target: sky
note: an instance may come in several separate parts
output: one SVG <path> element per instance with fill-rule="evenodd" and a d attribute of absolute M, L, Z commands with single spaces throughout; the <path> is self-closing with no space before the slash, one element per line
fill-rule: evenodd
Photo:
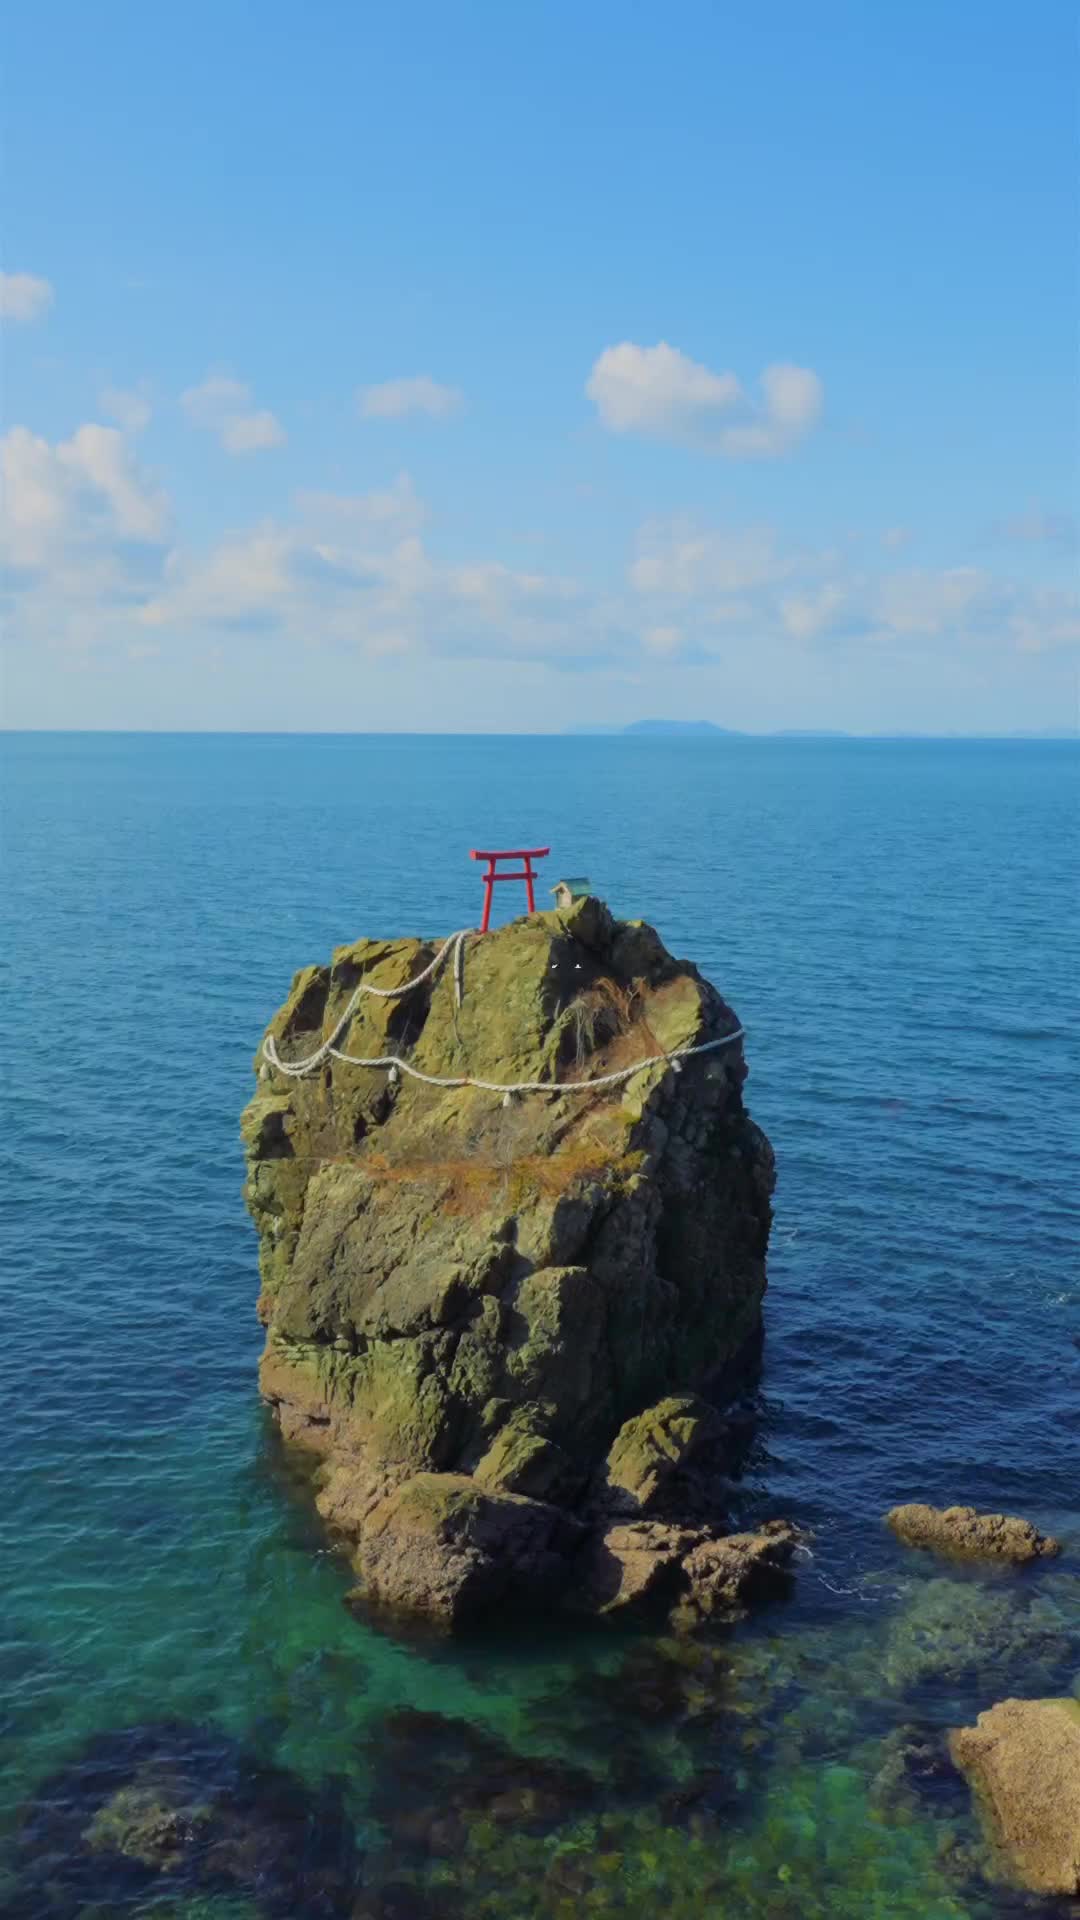
<path fill-rule="evenodd" d="M 344 0 L 191 0 L 182 8 L 39 0 L 7 14 L 3 110 L 3 723 L 6 727 L 362 731 L 545 731 L 658 716 L 750 729 L 1003 732 L 1075 726 L 1080 652 L 1078 16 L 1072 0 L 871 5 L 865 0 L 532 0 L 403 0 L 355 7 Z"/>

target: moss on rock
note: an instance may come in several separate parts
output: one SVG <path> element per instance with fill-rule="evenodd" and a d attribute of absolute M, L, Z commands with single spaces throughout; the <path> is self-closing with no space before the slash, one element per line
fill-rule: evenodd
<path fill-rule="evenodd" d="M 353 1059 L 393 1053 L 432 1077 L 585 1082 L 642 1063 L 627 1083 L 503 1099 L 474 1086 L 443 1088 L 331 1058 L 306 1078 L 292 1080 L 260 1058 L 258 1090 L 241 1124 L 248 1163 L 246 1198 L 261 1239 L 261 1314 L 268 1327 L 261 1383 L 286 1435 L 324 1452 L 337 1472 L 442 1473 L 471 1473 L 485 1493 L 573 1499 L 596 1474 L 619 1430 L 661 1396 L 681 1396 L 729 1370 L 758 1340 L 773 1179 L 772 1150 L 742 1105 L 745 1070 L 740 1040 L 686 1059 L 676 1072 L 666 1055 L 732 1033 L 736 1016 L 692 966 L 673 960 L 651 927 L 614 921 L 600 901 L 583 898 L 565 913 L 538 913 L 466 944 L 463 1002 L 457 1005 L 450 965 L 398 1000 L 362 996 L 336 1046 Z M 362 940 L 336 949 L 330 966 L 303 968 L 268 1030 L 286 1062 L 307 1054 L 336 1029 L 360 980 L 384 990 L 404 985 L 429 966 L 438 942 Z M 708 1425 L 703 1404 L 676 1398 L 622 1444 L 616 1484 L 647 1499 Z"/>
<path fill-rule="evenodd" d="M 693 1455 L 718 1431 L 719 1423 L 715 1410 L 696 1395 L 669 1396 L 622 1426 L 607 1456 L 605 1482 L 609 1502 L 614 1508 L 629 1512 L 646 1511 L 653 1507 L 673 1476 L 690 1461 Z"/>

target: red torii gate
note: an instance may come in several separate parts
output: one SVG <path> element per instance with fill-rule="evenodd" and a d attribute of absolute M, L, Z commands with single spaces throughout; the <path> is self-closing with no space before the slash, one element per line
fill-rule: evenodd
<path fill-rule="evenodd" d="M 485 891 L 483 913 L 480 931 L 485 933 L 489 928 L 494 884 L 498 881 L 511 881 L 524 880 L 527 894 L 528 912 L 535 913 L 534 873 L 531 861 L 549 856 L 550 847 L 537 849 L 490 851 L 470 850 L 470 859 L 487 861 L 487 869 L 482 878 Z M 505 860 L 521 860 L 524 864 L 520 869 L 507 872 L 496 871 L 496 863 Z"/>

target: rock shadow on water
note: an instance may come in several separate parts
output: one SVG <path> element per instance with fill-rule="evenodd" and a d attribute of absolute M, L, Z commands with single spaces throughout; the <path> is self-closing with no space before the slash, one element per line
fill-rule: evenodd
<path fill-rule="evenodd" d="M 248 1471 L 249 1487 L 257 1498 L 269 1497 L 284 1520 L 290 1545 L 308 1551 L 326 1551 L 327 1531 L 312 1508 L 318 1481 L 319 1460 L 311 1451 L 288 1443 L 266 1407 L 260 1410 L 260 1444 L 254 1451 Z"/>
<path fill-rule="evenodd" d="M 436 1858 L 455 1858 L 466 1849 L 472 1832 L 482 1825 L 495 1833 L 541 1836 L 597 1806 L 600 1792 L 598 1780 L 584 1768 L 546 1756 L 525 1755 L 469 1721 L 406 1707 L 386 1715 L 373 1738 L 371 1757 L 373 1788 L 370 1810 L 387 1834 L 393 1860 L 417 1863 Z"/>
<path fill-rule="evenodd" d="M 667 1827 L 706 1836 L 733 1819 L 743 1823 L 765 1783 L 773 1738 L 764 1711 L 741 1690 L 726 1643 L 671 1635 L 631 1641 L 615 1670 L 580 1677 L 569 1700 L 561 1689 L 535 1705 L 528 1719 L 531 1734 L 571 1741 L 603 1778 L 613 1806 L 628 1816 L 645 1809 Z"/>
<path fill-rule="evenodd" d="M 360 1861 L 340 1790 L 333 1782 L 316 1794 L 296 1776 L 213 1729 L 179 1722 L 160 1722 L 97 1734 L 71 1763 L 43 1782 L 23 1810 L 14 1842 L 13 1880 L 3 1920 L 69 1920 L 127 1910 L 138 1901 L 245 1895 L 270 1920 L 335 1920 L 348 1915 L 359 1883 Z"/>
<path fill-rule="evenodd" d="M 870 1803 L 886 1819 L 913 1819 L 926 1815 L 944 1820 L 964 1819 L 968 1811 L 967 1787 L 949 1752 L 946 1734 L 940 1726 L 923 1722 L 907 1722 L 893 1728 L 880 1743 L 880 1765 L 870 1784 Z"/>
<path fill-rule="evenodd" d="M 388 1714 L 371 1740 L 374 1787 L 370 1809 L 386 1834 L 385 1869 L 400 1888 L 459 1903 L 437 1908 L 449 1914 L 566 1916 L 596 1910 L 644 1913 L 636 1856 L 660 1833 L 675 1847 L 710 1848 L 745 1812 L 744 1785 L 722 1748 L 730 1742 L 730 1725 L 711 1724 L 712 1744 L 705 1742 L 693 1761 L 673 1767 L 661 1748 L 672 1727 L 693 1720 L 705 1731 L 707 1687 L 698 1672 L 701 1704 L 687 1695 L 692 1682 L 676 1657 L 641 1643 L 606 1683 L 596 1675 L 582 1696 L 574 1693 L 582 1727 L 594 1723 L 587 1768 L 551 1754 L 524 1753 L 467 1721 L 411 1709 Z M 704 1856 L 691 1870 L 692 1884 L 704 1894 L 722 1855 L 709 1863 Z M 552 1696 L 552 1734 L 567 1739 L 565 1694 L 561 1727 Z M 544 1738 L 543 1714 L 529 1718 L 529 1737 Z M 640 1745 L 633 1741 L 634 1705 L 645 1728 Z M 380 1862 L 373 1855 L 369 1869 L 377 1886 Z M 569 1739 L 574 1743 L 580 1720 L 575 1713 Z M 661 1736 L 649 1754 L 648 1732 Z"/>

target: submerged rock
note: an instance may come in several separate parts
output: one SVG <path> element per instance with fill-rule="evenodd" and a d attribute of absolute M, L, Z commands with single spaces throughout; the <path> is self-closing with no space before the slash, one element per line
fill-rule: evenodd
<path fill-rule="evenodd" d="M 617 1666 L 578 1672 L 570 1694 L 560 1680 L 529 1709 L 527 1724 L 532 1738 L 552 1740 L 599 1769 L 619 1806 L 654 1810 L 673 1787 L 696 1790 L 695 1782 L 721 1764 L 733 1772 L 762 1761 L 770 1739 L 759 1714 L 760 1697 L 756 1687 L 743 1697 L 732 1677 L 730 1639 L 650 1635 L 629 1637 Z"/>
<path fill-rule="evenodd" d="M 396 1854 L 457 1857 L 468 1846 L 470 1831 L 483 1821 L 516 1834 L 541 1834 L 592 1809 L 598 1798 L 598 1783 L 590 1773 L 547 1757 L 525 1755 L 470 1722 L 416 1709 L 399 1709 L 381 1722 L 372 1755 L 374 1789 L 372 1810 L 383 1826 Z"/>
<path fill-rule="evenodd" d="M 366 1889 L 351 1907 L 347 1920 L 448 1920 L 462 1911 L 456 1895 L 443 1884 L 429 1893 L 412 1883 L 398 1879 L 391 1879 L 379 1886 Z"/>
<path fill-rule="evenodd" d="M 17 1882 L 8 1913 L 40 1920 L 125 1910 L 144 1898 L 241 1893 L 276 1920 L 322 1920 L 347 1913 L 359 1878 L 359 1858 L 339 1794 L 313 1795 L 296 1776 L 268 1763 L 216 1731 L 179 1723 L 158 1723 L 96 1735 L 73 1762 L 43 1784 L 22 1812 L 16 1840 Z"/>
<path fill-rule="evenodd" d="M 248 1204 L 260 1234 L 261 1316 L 268 1329 L 260 1383 L 285 1436 L 322 1454 L 320 1511 L 354 1546 L 363 1589 L 371 1598 L 456 1622 L 490 1609 L 582 1596 L 589 1550 L 617 1516 L 695 1520 L 697 1550 L 723 1525 L 717 1499 L 690 1482 L 718 1427 L 703 1391 L 744 1378 L 759 1344 L 774 1170 L 771 1149 L 741 1101 L 746 1071 L 734 1013 L 692 966 L 673 960 L 650 927 L 615 921 L 598 900 L 580 899 L 565 913 L 536 914 L 466 943 L 460 1005 L 451 962 L 396 1000 L 362 996 L 334 1044 L 351 1058 L 396 1058 L 433 1079 L 583 1083 L 645 1063 L 617 1085 L 506 1096 L 474 1085 L 438 1085 L 325 1056 L 306 1077 L 290 1078 L 263 1057 L 258 1092 L 244 1115 Z M 337 950 L 330 967 L 304 969 L 268 1031 L 283 1062 L 309 1055 L 338 1028 L 360 981 L 384 991 L 408 985 L 437 954 L 433 941 L 365 941 Z M 673 1063 L 672 1052 L 723 1043 Z"/>
<path fill-rule="evenodd" d="M 1040 1894 L 1080 1895 L 1080 1699 L 1032 1700 L 1009 1699 L 980 1714 L 975 1726 L 956 1730 L 949 1739 L 953 1759 L 972 1782 L 987 1813 L 996 1842 L 1021 1883 Z"/>
<path fill-rule="evenodd" d="M 1046 1595 L 986 1585 L 980 1580 L 939 1576 L 920 1584 L 890 1622 L 882 1653 L 881 1673 L 889 1688 L 905 1693 L 1030 1684 L 1053 1687 L 1070 1671 L 1076 1650 L 1075 1623 L 1071 1631 L 1062 1613 Z"/>
<path fill-rule="evenodd" d="M 971 1507 L 956 1506 L 945 1509 L 915 1503 L 894 1507 L 886 1516 L 886 1522 L 901 1541 L 908 1545 L 964 1559 L 1001 1559 L 1018 1565 L 1060 1553 L 1060 1543 L 1051 1536 L 1044 1536 L 1029 1522 L 1018 1517 L 1000 1514 L 981 1514 Z"/>
<path fill-rule="evenodd" d="M 871 1783 L 870 1796 L 873 1805 L 887 1816 L 912 1817 L 931 1809 L 941 1811 L 941 1799 L 955 1788 L 963 1793 L 963 1783 L 949 1753 L 945 1737 L 940 1727 L 907 1723 L 894 1729 L 881 1742 L 880 1763 Z"/>

